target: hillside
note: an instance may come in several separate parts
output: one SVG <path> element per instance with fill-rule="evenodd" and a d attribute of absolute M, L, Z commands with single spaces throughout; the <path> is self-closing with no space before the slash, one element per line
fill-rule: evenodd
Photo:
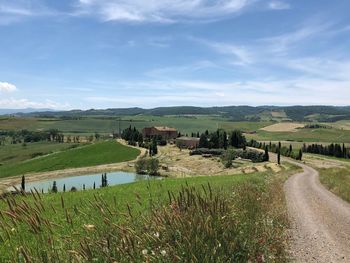
<path fill-rule="evenodd" d="M 322 106 L 290 106 L 286 107 L 266 106 L 257 106 L 259 107 L 246 106 L 205 107 L 178 106 L 176 107 L 162 107 L 150 109 L 134 108 L 122 108 L 81 110 L 61 111 L 57 112 L 49 111 L 16 114 L 19 115 L 41 117 L 50 117 L 75 118 L 85 116 L 105 116 L 148 115 L 158 116 L 177 115 L 216 115 L 228 118 L 234 121 L 308 121 L 331 122 L 342 120 L 350 120 L 350 107 Z"/>

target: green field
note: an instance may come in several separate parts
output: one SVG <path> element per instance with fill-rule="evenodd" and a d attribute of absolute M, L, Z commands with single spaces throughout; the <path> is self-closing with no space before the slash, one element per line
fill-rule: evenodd
<path fill-rule="evenodd" d="M 20 118 L 14 117 L 0 120 L 0 130 L 18 130 L 22 129 L 39 130 L 57 129 L 66 134 L 90 136 L 96 132 L 102 134 L 108 135 L 119 130 L 119 123 L 122 130 L 130 126 L 135 127 L 140 130 L 145 127 L 156 126 L 167 126 L 177 128 L 181 133 L 190 135 L 193 131 L 202 133 L 206 130 L 213 131 L 220 128 L 230 131 L 236 129 L 256 133 L 246 135 L 248 139 L 254 139 L 260 141 L 284 141 L 288 140 L 296 142 L 350 143 L 350 130 L 343 128 L 348 126 L 350 121 L 342 121 L 326 125 L 334 128 L 306 129 L 299 129 L 295 132 L 271 132 L 259 130 L 274 123 L 270 121 L 246 121 L 234 122 L 222 117 L 213 115 L 170 116 L 160 116 L 138 115 L 136 116 L 123 116 L 119 122 L 118 117 L 84 117 L 74 120 L 64 120 L 52 118 L 48 119 L 30 118 Z"/>
<path fill-rule="evenodd" d="M 325 185 L 330 191 L 339 196 L 343 199 L 348 202 L 350 202 L 350 167 L 346 167 L 348 168 L 336 168 L 320 169 L 320 179 L 321 183 Z"/>
<path fill-rule="evenodd" d="M 4 261 L 16 262 L 17 258 L 28 256 L 35 260 L 44 261 L 51 258 L 64 262 L 73 258 L 73 262 L 87 261 L 92 262 L 105 262 L 106 258 L 120 262 L 138 262 L 142 261 L 169 262 L 176 258 L 181 262 L 186 262 L 191 258 L 196 258 L 195 262 L 211 262 L 217 258 L 221 262 L 234 261 L 238 262 L 259 261 L 263 255 L 273 262 L 286 262 L 285 253 L 287 219 L 282 184 L 289 173 L 294 172 L 292 167 L 289 171 L 283 171 L 275 177 L 268 172 L 245 175 L 210 177 L 199 177 L 183 179 L 166 179 L 159 181 L 141 182 L 92 191 L 46 195 L 17 198 L 13 203 L 10 199 L 11 208 L 7 208 L 8 202 L 0 203 L 5 219 L 4 223 L 0 225 L 0 240 L 4 241 L 0 249 L 0 258 Z M 176 199 L 169 203 L 169 192 L 173 192 Z M 106 250 L 102 246 L 109 240 L 110 249 Z M 186 205 L 187 209 L 178 211 L 176 207 Z M 4 214 L 7 210 L 13 211 L 9 214 Z M 25 209 L 21 208 L 25 202 Z M 147 255 L 142 251 L 149 251 Z M 163 249 L 166 253 L 160 254 Z M 11 235 L 6 235 L 9 230 Z M 127 246 L 123 240 L 127 240 Z M 155 237 L 156 232 L 159 237 Z"/>
<path fill-rule="evenodd" d="M 260 130 L 255 134 L 251 134 L 247 135 L 248 138 L 257 140 L 258 141 L 284 141 L 289 140 L 297 142 L 326 142 L 333 143 L 331 142 L 338 143 L 350 143 L 350 130 L 328 129 L 300 129 L 296 132 L 269 132 Z"/>
<path fill-rule="evenodd" d="M 141 152 L 137 149 L 131 148 L 120 144 L 114 141 L 104 141 L 106 142 L 101 142 L 90 145 L 84 146 L 78 148 L 56 153 L 17 163 L 10 163 L 0 166 L 0 177 L 5 177 L 25 174 L 39 172 L 51 171 L 69 168 L 75 168 L 122 162 L 135 159 Z"/>
<path fill-rule="evenodd" d="M 177 128 L 180 132 L 190 134 L 193 132 L 203 132 L 208 129 L 208 130 L 213 131 L 219 128 L 223 128 L 228 130 L 237 129 L 253 131 L 272 124 L 272 122 L 233 122 L 221 117 L 215 116 L 155 116 L 139 115 L 137 116 L 123 116 L 120 122 L 120 126 L 122 130 L 130 126 L 130 125 L 139 129 L 152 126 L 168 126 Z M 0 130 L 17 130 L 21 129 L 40 130 L 57 129 L 67 134 L 82 134 L 80 135 L 92 134 L 96 132 L 104 134 L 109 134 L 119 129 L 119 118 L 87 117 L 83 117 L 83 118 L 75 120 L 45 119 L 27 118 L 11 118 L 0 120 Z"/>
<path fill-rule="evenodd" d="M 63 151 L 75 147 L 79 146 L 79 144 L 69 143 L 65 143 L 43 142 L 36 142 L 38 143 L 16 144 L 7 144 L 0 146 L 0 163 L 1 165 L 12 163 L 19 162 L 43 155 L 46 155 L 54 152 Z"/>

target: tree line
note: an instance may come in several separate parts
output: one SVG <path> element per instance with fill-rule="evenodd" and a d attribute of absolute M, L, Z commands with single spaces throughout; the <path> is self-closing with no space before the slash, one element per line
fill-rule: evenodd
<path fill-rule="evenodd" d="M 278 144 L 270 142 L 271 143 L 266 144 L 264 141 L 264 143 L 251 139 L 246 146 L 262 149 L 266 152 L 264 153 L 272 152 L 277 154 L 278 162 L 280 165 L 280 161 L 281 155 L 283 156 L 292 158 L 296 160 L 300 160 L 301 162 L 303 155 L 303 151 L 304 150 L 300 149 L 297 151 L 294 150 L 292 145 L 286 146 L 282 146 L 281 142 L 278 143 Z"/>
<path fill-rule="evenodd" d="M 328 156 L 330 156 L 340 158 L 350 158 L 350 152 L 346 147 L 344 143 L 342 145 L 340 144 L 334 144 L 334 143 L 325 146 L 321 144 L 313 144 L 306 146 L 306 144 L 303 145 L 303 152 L 317 154 Z"/>
<path fill-rule="evenodd" d="M 246 139 L 245 137 L 240 130 L 235 130 L 229 133 L 229 135 L 225 130 L 221 129 L 216 130 L 218 131 L 212 132 L 210 133 L 208 130 L 200 135 L 199 146 L 199 148 L 218 149 L 226 149 L 230 146 L 236 148 L 245 148 L 246 144 Z"/>

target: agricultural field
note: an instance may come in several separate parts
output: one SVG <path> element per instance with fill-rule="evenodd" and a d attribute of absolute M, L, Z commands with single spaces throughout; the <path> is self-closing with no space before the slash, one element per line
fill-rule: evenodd
<path fill-rule="evenodd" d="M 6 164 L 19 162 L 56 152 L 63 151 L 79 146 L 79 144 L 71 143 L 66 143 L 44 142 L 35 142 L 37 143 L 14 144 L 7 143 L 4 145 L 0 146 L 0 164 L 2 165 Z"/>
<path fill-rule="evenodd" d="M 286 141 L 286 140 L 298 142 L 307 142 L 342 143 L 350 143 L 350 131 L 345 130 L 333 129 L 327 129 L 322 128 L 318 129 L 299 129 L 295 132 L 270 132 L 261 130 L 254 134 L 246 134 L 247 138 L 252 139 L 259 141 Z"/>
<path fill-rule="evenodd" d="M 114 141 L 105 141 L 89 145 L 56 153 L 17 163 L 10 163 L 0 166 L 0 177 L 4 177 L 20 175 L 24 174 L 59 170 L 69 168 L 73 168 L 86 167 L 127 161 L 135 159 L 141 152 L 137 149 L 131 148 Z"/>
<path fill-rule="evenodd" d="M 312 154 L 305 154 L 305 162 L 311 165 L 319 171 L 320 177 L 320 181 L 326 188 L 346 201 L 350 202 L 350 159 L 341 159 L 333 157 L 328 156 L 324 156 Z"/>
<path fill-rule="evenodd" d="M 262 128 L 261 129 L 261 130 L 271 132 L 296 132 L 299 130 L 297 129 L 304 128 L 305 126 L 305 124 L 298 123 L 284 122 L 282 123 L 278 123 Z"/>
<path fill-rule="evenodd" d="M 6 222 L 0 225 L 0 238 L 5 242 L 0 248 L 0 261 L 12 260 L 21 257 L 42 260 L 54 257 L 63 263 L 69 260 L 73 262 L 90 261 L 102 262 L 106 257 L 114 261 L 124 262 L 137 261 L 171 261 L 175 258 L 181 261 L 187 261 L 195 257 L 200 262 L 208 262 L 214 257 L 223 261 L 260 261 L 262 256 L 271 259 L 275 262 L 287 262 L 285 246 L 287 237 L 285 231 L 288 223 L 283 191 L 283 182 L 289 174 L 295 172 L 295 167 L 290 167 L 273 177 L 269 172 L 245 175 L 206 177 L 195 177 L 183 179 L 166 179 L 159 181 L 147 181 L 112 187 L 100 190 L 71 193 L 40 195 L 30 195 L 16 199 L 15 203 L 9 199 L 11 209 L 6 202 L 1 201 L 0 206 Z M 112 249 L 104 249 L 106 237 Z M 12 211 L 13 218 L 8 217 L 7 211 Z M 122 240 L 135 244 L 127 246 Z M 173 228 L 178 229 L 175 237 Z M 36 216 L 33 222 L 30 215 Z M 25 212 L 22 208 L 25 201 Z M 211 246 L 201 246 L 209 243 Z M 11 236 L 7 235 L 10 230 Z"/>
<path fill-rule="evenodd" d="M 331 124 L 332 127 L 337 129 L 350 130 L 350 121 L 348 120 L 344 120 L 336 122 L 335 122 Z M 325 123 L 326 125 L 328 124 L 326 123 Z"/>

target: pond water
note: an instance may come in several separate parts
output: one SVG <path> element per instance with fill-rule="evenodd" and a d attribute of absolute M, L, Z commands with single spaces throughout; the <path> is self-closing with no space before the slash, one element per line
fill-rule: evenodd
<path fill-rule="evenodd" d="M 25 188 L 26 191 L 34 190 L 34 187 L 37 191 L 46 193 L 51 191 L 54 182 L 55 180 L 58 192 L 62 192 L 65 185 L 66 191 L 70 191 L 73 187 L 79 191 L 85 189 L 93 189 L 94 185 L 96 189 L 101 187 L 102 181 L 102 174 L 100 173 L 98 174 L 93 174 L 67 177 L 49 180 L 40 181 L 34 182 L 30 182 L 26 183 Z M 135 174 L 136 173 L 120 172 L 111 172 L 106 174 L 107 178 L 108 186 L 124 184 L 145 180 L 151 180 L 160 179 L 160 177 L 156 177 L 152 176 Z M 15 186 L 20 189 L 20 185 Z"/>

